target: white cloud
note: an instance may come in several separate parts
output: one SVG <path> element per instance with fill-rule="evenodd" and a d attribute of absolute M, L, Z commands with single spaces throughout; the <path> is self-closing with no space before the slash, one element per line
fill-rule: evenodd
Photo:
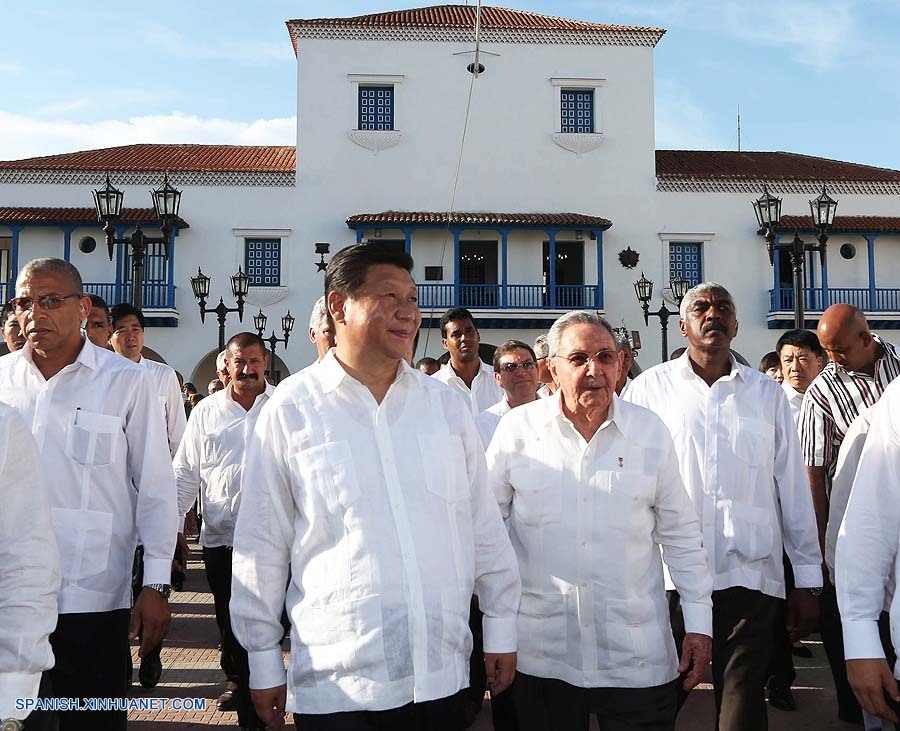
<path fill-rule="evenodd" d="M 162 55 L 186 59 L 203 60 L 225 60 L 257 64 L 292 61 L 294 56 L 290 42 L 287 38 L 278 42 L 263 41 L 244 38 L 225 38 L 215 42 L 204 41 L 197 33 L 187 36 L 179 32 L 151 22 L 139 32 L 143 42 Z"/>
<path fill-rule="evenodd" d="M 732 146 L 717 133 L 707 114 L 693 99 L 689 90 L 674 80 L 662 79 L 657 81 L 655 99 L 656 143 L 657 149 L 727 149 Z"/>
<path fill-rule="evenodd" d="M 582 4 L 599 12 L 637 19 L 645 23 L 668 28 L 685 27 L 735 38 L 751 43 L 781 49 L 795 61 L 823 70 L 831 68 L 845 55 L 857 48 L 861 42 L 856 13 L 862 9 L 849 0 L 756 0 L 751 3 L 739 0 L 648 0 L 639 4 L 618 0 L 585 0 Z"/>
<path fill-rule="evenodd" d="M 168 115 L 138 116 L 123 120 L 103 120 L 92 122 L 69 122 L 49 121 L 0 111 L 0 160 L 11 160 L 83 150 L 139 143 L 179 143 L 257 145 L 293 145 L 296 140 L 296 118 L 261 119 L 250 122 L 201 117 L 174 113 Z"/>

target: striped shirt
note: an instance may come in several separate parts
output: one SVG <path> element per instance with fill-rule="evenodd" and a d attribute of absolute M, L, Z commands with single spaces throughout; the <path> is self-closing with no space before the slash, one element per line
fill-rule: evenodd
<path fill-rule="evenodd" d="M 829 478 L 833 477 L 841 444 L 849 427 L 859 413 L 861 407 L 869 407 L 878 401 L 887 385 L 900 374 L 900 361 L 895 346 L 873 334 L 874 341 L 882 347 L 882 356 L 875 361 L 874 377 L 860 371 L 845 371 L 831 361 L 809 386 L 804 396 L 798 425 L 805 464 L 811 467 L 825 467 Z"/>

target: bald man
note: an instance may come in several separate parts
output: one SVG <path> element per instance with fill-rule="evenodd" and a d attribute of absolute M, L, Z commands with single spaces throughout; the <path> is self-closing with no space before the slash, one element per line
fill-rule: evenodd
<path fill-rule="evenodd" d="M 900 360 L 894 346 L 871 333 L 863 312 L 849 305 L 837 304 L 825 309 L 817 329 L 818 338 L 829 362 L 807 389 L 801 408 L 798 427 L 815 507 L 821 544 L 824 551 L 829 506 L 828 499 L 840 448 L 848 429 L 862 408 L 876 403 L 886 387 L 900 372 Z M 838 702 L 838 715 L 841 720 L 859 722 L 861 711 L 847 680 L 840 618 L 833 585 L 827 579 L 821 599 L 821 631 L 836 687 Z"/>

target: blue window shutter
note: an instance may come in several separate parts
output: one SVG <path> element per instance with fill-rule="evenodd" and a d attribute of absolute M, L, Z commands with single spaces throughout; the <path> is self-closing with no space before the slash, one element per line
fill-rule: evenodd
<path fill-rule="evenodd" d="M 702 282 L 701 251 L 701 243 L 692 243 L 670 242 L 669 251 L 670 281 L 681 277 L 688 281 L 691 287 Z"/>
<path fill-rule="evenodd" d="M 594 133 L 594 89 L 571 90 L 563 89 L 561 93 L 561 133 Z"/>
<path fill-rule="evenodd" d="M 361 130 L 394 130 L 394 86 L 367 86 L 359 85 L 359 91 L 358 124 L 357 128 Z"/>
<path fill-rule="evenodd" d="M 247 238 L 245 242 L 245 271 L 249 278 L 251 286 L 280 286 L 281 239 L 253 239 Z"/>

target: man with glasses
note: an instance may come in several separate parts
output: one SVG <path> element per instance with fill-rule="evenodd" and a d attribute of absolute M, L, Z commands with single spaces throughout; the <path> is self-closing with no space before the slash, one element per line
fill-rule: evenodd
<path fill-rule="evenodd" d="M 535 353 L 526 343 L 516 340 L 509 340 L 496 349 L 493 360 L 494 377 L 504 394 L 502 399 L 476 417 L 475 422 L 485 447 L 487 447 L 502 416 L 513 408 L 532 402 L 537 398 L 538 376 Z"/>
<path fill-rule="evenodd" d="M 783 551 L 787 553 L 793 568 L 796 587 L 788 599 L 787 623 L 793 640 L 811 631 L 817 618 L 817 599 L 822 587 L 821 557 L 811 495 L 805 478 L 799 439 L 783 389 L 771 378 L 736 362 L 729 348 L 738 331 L 734 299 L 723 286 L 708 281 L 689 290 L 680 306 L 680 327 L 689 344 L 683 355 L 644 372 L 630 384 L 626 399 L 652 410 L 664 420 L 674 441 L 682 478 L 701 524 L 713 582 L 713 679 L 719 731 L 757 731 L 768 728 L 764 692 L 773 645 L 773 628 L 779 599 L 785 598 Z M 686 624 L 689 617 L 683 596 L 670 596 L 673 626 L 678 632 L 682 614 Z"/>
<path fill-rule="evenodd" d="M 622 361 L 612 328 L 593 312 L 577 311 L 561 316 L 549 330 L 550 367 L 560 391 L 554 398 L 538 400 L 510 411 L 500 422 L 486 453 L 490 479 L 517 555 L 523 587 L 518 616 L 518 670 L 511 692 L 522 731 L 584 731 L 591 713 L 597 715 L 600 728 L 672 730 L 677 710 L 676 683 L 690 689 L 704 677 L 709 661 L 712 629 L 711 584 L 698 521 L 680 480 L 674 446 L 663 422 L 649 411 L 618 400 L 614 391 Z M 668 620 L 660 546 L 677 586 L 684 594 L 687 630 L 680 666 Z M 683 682 L 677 676 L 689 670 Z"/>
<path fill-rule="evenodd" d="M 109 306 L 100 296 L 90 293 L 91 309 L 86 320 L 84 328 L 89 340 L 100 348 L 108 349 L 110 337 L 112 336 L 112 327 Z"/>
<path fill-rule="evenodd" d="M 125 698 L 128 694 L 126 679 L 130 654 L 129 641 L 142 629 L 141 657 L 160 642 L 168 630 L 170 614 L 168 604 L 170 566 L 177 533 L 177 504 L 175 483 L 160 406 L 143 367 L 86 341 L 81 329 L 92 304 L 83 293 L 80 272 L 65 260 L 46 258 L 27 262 L 18 275 L 14 308 L 28 342 L 23 349 L 0 360 L 0 399 L 12 405 L 30 428 L 37 443 L 50 501 L 50 514 L 61 559 L 62 587 L 58 598 L 59 621 L 50 639 L 56 662 L 50 676 L 56 698 Z M 126 712 L 122 711 L 61 711 L 59 717 L 61 731 L 106 729 L 120 731 L 126 727 Z M 144 545 L 144 587 L 130 613 L 132 560 L 138 536 Z"/>

